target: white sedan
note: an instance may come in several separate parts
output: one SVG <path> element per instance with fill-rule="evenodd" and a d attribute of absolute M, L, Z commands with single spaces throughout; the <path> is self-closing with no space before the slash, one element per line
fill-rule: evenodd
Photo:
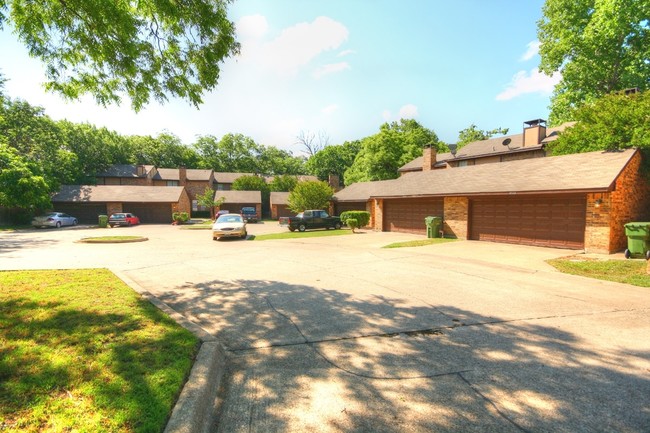
<path fill-rule="evenodd" d="M 238 214 L 225 214 L 219 216 L 213 225 L 212 230 L 213 241 L 223 237 L 239 237 L 243 239 L 247 237 L 246 223 L 242 216 Z"/>

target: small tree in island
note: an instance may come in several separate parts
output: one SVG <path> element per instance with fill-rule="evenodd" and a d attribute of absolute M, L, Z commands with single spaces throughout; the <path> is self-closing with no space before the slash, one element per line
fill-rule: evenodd
<path fill-rule="evenodd" d="M 221 197 L 215 200 L 215 191 L 210 188 L 211 187 L 206 187 L 203 194 L 196 195 L 197 203 L 201 206 L 206 207 L 210 209 L 210 215 L 211 219 L 214 219 L 215 213 L 214 211 L 215 207 L 219 207 L 225 202 L 225 197 Z"/>

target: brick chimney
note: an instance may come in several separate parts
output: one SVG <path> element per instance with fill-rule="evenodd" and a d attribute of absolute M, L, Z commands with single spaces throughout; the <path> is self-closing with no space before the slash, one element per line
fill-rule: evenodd
<path fill-rule="evenodd" d="M 542 119 L 537 119 L 524 122 L 523 143 L 523 147 L 539 145 L 546 136 L 546 121 Z"/>
<path fill-rule="evenodd" d="M 436 157 L 437 153 L 435 146 L 433 144 L 429 144 L 423 148 L 423 154 L 423 168 L 422 166 L 423 171 L 429 171 L 433 169 L 437 161 Z"/>
<path fill-rule="evenodd" d="M 182 186 L 186 186 L 187 180 L 187 170 L 185 166 L 180 166 L 179 169 L 179 185 Z"/>
<path fill-rule="evenodd" d="M 330 174 L 328 178 L 328 182 L 329 186 L 333 188 L 336 192 L 340 190 L 341 190 L 340 184 L 340 180 L 339 176 L 334 174 Z"/>

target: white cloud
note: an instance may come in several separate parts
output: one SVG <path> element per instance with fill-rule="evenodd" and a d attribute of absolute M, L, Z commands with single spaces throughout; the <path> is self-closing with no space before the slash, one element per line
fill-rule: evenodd
<path fill-rule="evenodd" d="M 339 106 L 336 104 L 330 104 L 322 109 L 321 111 L 323 114 L 330 115 L 332 114 L 339 109 Z"/>
<path fill-rule="evenodd" d="M 526 71 L 520 71 L 515 74 L 506 89 L 496 96 L 496 100 L 502 101 L 509 100 L 522 95 L 532 93 L 551 94 L 555 86 L 561 79 L 561 74 L 557 73 L 550 77 L 540 72 L 537 68 L 533 68 L 528 74 Z"/>
<path fill-rule="evenodd" d="M 399 113 L 399 118 L 402 119 L 412 119 L 418 116 L 418 107 L 412 104 L 408 104 L 400 108 Z"/>
<path fill-rule="evenodd" d="M 354 54 L 356 54 L 356 51 L 349 49 L 348 50 L 340 51 L 342 52 L 338 53 L 337 57 L 342 57 Z"/>
<path fill-rule="evenodd" d="M 241 59 L 258 65 L 282 75 L 295 75 L 299 69 L 307 64 L 323 52 L 339 48 L 342 43 L 347 40 L 349 33 L 348 29 L 342 24 L 327 17 L 320 16 L 310 23 L 300 23 L 282 30 L 279 36 L 269 42 L 242 44 L 242 52 Z"/>
<path fill-rule="evenodd" d="M 326 75 L 339 72 L 350 69 L 350 65 L 346 62 L 339 62 L 341 63 L 329 64 L 322 66 L 315 70 L 313 74 L 314 78 L 318 79 Z"/>
<path fill-rule="evenodd" d="M 242 40 L 261 39 L 268 30 L 268 23 L 265 17 L 262 15 L 256 14 L 258 15 L 243 16 L 236 24 L 236 29 L 238 37 Z"/>
<path fill-rule="evenodd" d="M 532 41 L 527 44 L 527 50 L 522 56 L 520 60 L 523 61 L 527 61 L 531 59 L 539 53 L 539 49 L 541 44 L 539 41 Z"/>

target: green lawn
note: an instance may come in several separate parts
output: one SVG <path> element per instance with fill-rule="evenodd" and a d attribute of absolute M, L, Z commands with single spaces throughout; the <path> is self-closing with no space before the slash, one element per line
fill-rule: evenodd
<path fill-rule="evenodd" d="M 650 276 L 646 272 L 646 260 L 609 260 L 605 261 L 595 260 L 561 259 L 554 259 L 547 262 L 564 273 L 629 284 L 644 287 L 650 287 Z"/>
<path fill-rule="evenodd" d="M 452 242 L 458 239 L 438 238 L 431 238 L 427 239 L 410 241 L 398 242 L 386 245 L 381 248 L 391 248 L 412 247 L 422 246 Z"/>
<path fill-rule="evenodd" d="M 105 268 L 86 270 L 21 271 L 0 271 L 0 432 L 68 431 L 91 432 L 161 432 L 191 368 L 199 340 L 133 291 Z"/>
<path fill-rule="evenodd" d="M 289 239 L 311 238 L 318 237 L 349 235 L 353 234 L 350 229 L 328 230 L 323 229 L 321 230 L 314 230 L 302 232 L 294 231 L 296 232 L 290 232 L 289 229 L 285 232 L 254 236 L 254 240 L 266 240 Z"/>

